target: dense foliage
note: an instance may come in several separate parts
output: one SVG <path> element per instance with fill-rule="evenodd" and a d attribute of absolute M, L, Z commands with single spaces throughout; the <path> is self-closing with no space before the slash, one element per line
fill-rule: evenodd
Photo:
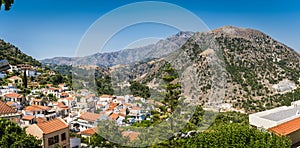
<path fill-rule="evenodd" d="M 205 111 L 200 107 L 198 107 L 195 113 L 190 122 L 182 132 L 183 133 L 173 137 L 169 140 L 149 147 L 211 147 L 215 148 L 220 147 L 236 147 L 240 148 L 249 147 L 249 148 L 256 147 L 278 147 L 287 148 L 291 146 L 291 141 L 286 137 L 280 136 L 270 133 L 264 131 L 260 131 L 249 126 L 248 119 L 247 115 L 235 112 L 219 113 L 216 117 L 214 122 L 207 130 L 203 131 L 196 130 L 201 126 L 201 122 L 203 119 L 203 115 Z M 123 147 L 119 145 L 111 142 L 106 139 L 102 137 L 98 133 L 92 136 L 90 146 L 109 147 Z M 187 136 L 181 136 L 186 135 L 192 130 L 195 134 Z M 112 136 L 119 132 L 113 133 L 106 133 L 107 136 L 110 135 Z M 142 134 L 138 137 L 143 138 L 144 135 Z M 118 130 L 107 130 L 110 132 Z M 128 142 L 125 137 L 124 142 Z M 109 128 L 117 128 L 113 126 Z"/>
<path fill-rule="evenodd" d="M 238 147 L 242 148 L 247 147 L 251 148 L 254 147 L 286 147 L 290 147 L 291 143 L 287 137 L 278 136 L 272 133 L 264 132 L 265 131 L 260 131 L 249 126 L 248 119 L 247 115 L 235 112 L 228 112 L 226 113 L 219 113 L 216 117 L 214 122 L 209 129 L 202 132 L 198 132 L 193 136 L 182 138 L 175 138 L 165 142 L 159 144 L 151 147 Z M 193 125 L 199 124 L 202 117 L 195 118 L 195 116 L 189 121 L 194 123 Z M 197 115 L 203 115 L 203 110 L 199 108 Z"/>
<path fill-rule="evenodd" d="M 0 9 L 1 11 L 2 3 L 5 7 L 5 11 L 7 11 L 11 9 L 11 6 L 14 2 L 14 0 L 0 0 Z"/>
<path fill-rule="evenodd" d="M 131 84 L 130 88 L 131 92 L 134 96 L 138 96 L 144 98 L 149 98 L 151 95 L 149 87 L 140 83 L 136 81 L 131 81 L 130 84 Z"/>
<path fill-rule="evenodd" d="M 245 148 L 245 147 L 249 148 L 258 147 L 277 147 L 286 148 L 290 147 L 290 140 L 285 137 L 277 136 L 274 134 L 266 132 L 262 132 L 245 125 L 240 124 L 236 123 L 230 124 L 222 124 L 219 128 L 199 133 L 192 137 L 188 138 L 184 138 L 177 140 L 172 140 L 152 147 L 207 147 L 211 148 L 226 147 Z"/>
<path fill-rule="evenodd" d="M 1 119 L 0 117 L 0 147 L 40 147 L 41 141 L 42 140 L 37 140 L 36 138 L 32 136 L 28 136 L 25 131 L 25 130 L 18 126 L 17 124 L 5 119 Z"/>
<path fill-rule="evenodd" d="M 107 76 L 103 76 L 105 77 L 96 77 L 96 81 L 97 91 L 98 95 L 106 94 L 113 95 L 114 93 L 114 92 L 111 81 L 111 77 Z"/>
<path fill-rule="evenodd" d="M 22 52 L 16 47 L 12 45 L 9 43 L 7 43 L 0 39 L 0 59 L 4 59 L 8 60 L 8 62 L 12 65 L 23 64 L 27 64 L 35 66 L 40 66 L 41 64 L 41 63 L 30 56 L 27 55 Z"/>

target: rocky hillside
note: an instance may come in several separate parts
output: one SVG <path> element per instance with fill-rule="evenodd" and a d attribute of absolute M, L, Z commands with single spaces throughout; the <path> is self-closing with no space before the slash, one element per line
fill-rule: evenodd
<path fill-rule="evenodd" d="M 4 41 L 0 39 L 0 59 L 4 59 L 8 60 L 10 64 L 14 65 L 19 64 L 29 64 L 35 66 L 40 66 L 41 64 L 41 63 L 30 56 L 27 55 L 23 53 L 23 52 L 13 45 Z"/>
<path fill-rule="evenodd" d="M 165 63 L 170 63 L 174 66 L 181 77 L 175 81 L 180 81 L 186 90 L 194 89 L 199 94 L 195 100 L 189 100 L 204 105 L 216 103 L 226 103 L 231 104 L 233 108 L 248 112 L 260 111 L 277 106 L 285 105 L 289 105 L 291 101 L 299 99 L 300 91 L 297 87 L 299 83 L 300 74 L 299 55 L 296 51 L 273 39 L 269 36 L 257 30 L 240 28 L 228 26 L 207 32 L 197 33 L 190 37 L 182 32 L 165 40 L 163 40 L 154 45 L 143 47 L 140 51 L 146 51 L 140 53 L 135 49 L 127 50 L 111 53 L 91 55 L 96 59 L 106 59 L 100 63 L 103 65 L 110 66 L 108 75 L 112 78 L 114 86 L 119 87 L 128 87 L 128 80 L 135 80 L 147 85 L 158 92 L 163 91 L 163 71 Z M 139 58 L 143 53 L 145 58 Z M 192 78 L 193 81 L 188 81 Z M 121 58 L 120 55 L 125 56 Z"/>
<path fill-rule="evenodd" d="M 153 44 L 146 46 L 138 48 L 130 49 L 126 49 L 115 52 L 107 53 L 98 53 L 90 56 L 84 57 L 69 58 L 67 57 L 58 57 L 50 59 L 47 59 L 40 61 L 44 64 L 52 64 L 65 65 L 80 64 L 78 65 L 86 64 L 95 63 L 100 66 L 111 66 L 119 64 L 128 64 L 133 62 L 145 60 L 146 59 L 161 58 L 167 55 L 177 49 L 181 47 L 193 34 L 192 32 L 179 32 L 178 34 L 174 35 L 171 36 L 164 40 L 161 40 L 155 44 Z"/>
<path fill-rule="evenodd" d="M 246 29 L 228 26 L 208 32 L 196 33 L 179 50 L 189 58 L 197 72 L 197 80 L 201 94 L 199 98 L 202 104 L 212 101 L 209 94 L 215 91 L 216 87 L 220 88 L 224 86 L 226 89 L 224 103 L 230 103 L 237 109 L 241 109 L 247 112 L 259 111 L 281 105 L 287 105 L 293 100 L 299 99 L 285 96 L 290 95 L 289 91 L 295 89 L 298 84 L 298 80 L 300 76 L 299 56 L 297 52 L 283 44 L 273 39 L 267 35 L 259 31 L 251 29 Z M 155 87 L 160 82 L 162 65 L 165 61 L 161 59 L 137 64 L 131 68 L 134 76 L 130 76 L 150 86 Z M 223 94 L 217 94 L 221 97 Z M 218 72 L 221 74 L 214 75 Z M 216 71 L 216 66 L 218 71 Z"/>

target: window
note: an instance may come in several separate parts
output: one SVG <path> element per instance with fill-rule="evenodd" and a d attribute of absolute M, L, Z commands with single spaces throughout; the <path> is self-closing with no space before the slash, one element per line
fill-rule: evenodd
<path fill-rule="evenodd" d="M 57 143 L 59 142 L 59 136 L 57 135 L 58 136 L 54 136 L 54 142 Z"/>
<path fill-rule="evenodd" d="M 50 138 L 48 138 L 48 146 L 50 146 L 54 144 L 54 138 L 52 137 Z"/>
<path fill-rule="evenodd" d="M 66 133 L 62 133 L 64 134 L 61 134 L 61 141 L 65 141 L 66 139 Z"/>
<path fill-rule="evenodd" d="M 50 138 L 48 138 L 48 146 L 50 146 L 59 142 L 59 138 L 58 140 L 59 136 L 58 135 Z"/>

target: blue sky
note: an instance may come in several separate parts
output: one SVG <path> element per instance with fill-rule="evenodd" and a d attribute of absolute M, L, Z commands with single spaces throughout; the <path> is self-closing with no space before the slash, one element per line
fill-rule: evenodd
<path fill-rule="evenodd" d="M 43 0 L 39 1 L 35 0 L 16 0 L 11 11 L 0 11 L 0 38 L 12 43 L 19 47 L 22 51 L 38 59 L 60 56 L 74 56 L 78 45 L 82 37 L 87 30 L 97 19 L 110 11 L 123 5 L 142 1 L 126 0 L 111 0 L 107 1 L 101 0 L 89 0 L 85 1 L 79 0 L 62 0 L 58 1 L 48 0 Z M 229 25 L 248 28 L 252 28 L 260 30 L 281 42 L 300 52 L 300 28 L 300 0 L 281 1 L 277 0 L 268 1 L 258 0 L 245 1 L 241 0 L 197 0 L 199 1 L 191 0 L 163 0 L 163 2 L 167 2 L 175 4 L 184 8 L 192 12 L 205 22 L 210 29 L 213 29 Z M 111 43 L 107 45 L 107 49 L 118 49 L 126 47 L 129 43 L 142 36 L 146 36 L 160 38 L 164 38 L 178 31 L 174 28 L 163 26 L 158 26 L 154 24 L 150 25 L 141 25 L 134 28 L 130 27 L 119 34 Z M 143 29 L 145 31 L 141 34 L 135 33 L 135 31 L 140 33 Z"/>

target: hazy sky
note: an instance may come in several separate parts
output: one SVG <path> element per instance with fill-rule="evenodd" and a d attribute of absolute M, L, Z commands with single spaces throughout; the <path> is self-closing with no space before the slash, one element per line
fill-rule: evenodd
<path fill-rule="evenodd" d="M 80 40 L 89 27 L 100 17 L 114 9 L 126 4 L 142 1 L 118 0 L 62 0 L 58 1 L 48 0 L 16 0 L 10 11 L 0 11 L 0 38 L 17 46 L 24 52 L 38 59 L 60 56 L 74 56 Z M 260 0 L 249 0 L 245 1 L 241 0 L 183 0 L 163 0 L 163 2 L 169 2 L 182 7 L 192 12 L 205 22 L 210 29 L 213 29 L 228 25 L 241 27 L 252 28 L 260 30 L 281 42 L 300 52 L 300 28 L 300 0 L 294 0 L 281 1 L 277 0 L 268 1 Z M 179 30 L 164 26 L 159 26 L 155 24 L 145 25 L 146 24 L 135 27 L 130 27 L 122 32 L 111 43 L 107 45 L 107 49 L 120 49 L 126 47 L 132 42 L 141 36 L 146 36 L 158 38 L 164 38 L 175 33 Z"/>

